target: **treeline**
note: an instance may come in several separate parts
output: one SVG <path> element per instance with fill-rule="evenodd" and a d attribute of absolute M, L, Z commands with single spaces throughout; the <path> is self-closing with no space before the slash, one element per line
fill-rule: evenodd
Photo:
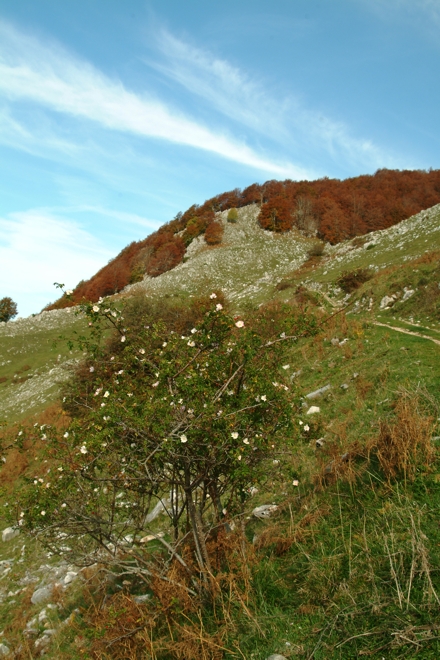
<path fill-rule="evenodd" d="M 59 308 L 85 300 L 93 301 L 121 290 L 127 285 L 141 280 L 145 274 L 155 277 L 173 268 L 182 261 L 187 246 L 199 235 L 203 234 L 208 245 L 221 243 L 223 227 L 215 218 L 216 212 L 243 207 L 254 203 L 260 205 L 259 222 L 263 229 L 278 232 L 286 232 L 295 228 L 306 234 L 334 244 L 352 237 L 392 226 L 404 219 L 440 202 L 440 170 L 421 171 L 403 171 L 380 169 L 373 175 L 364 175 L 344 180 L 324 178 L 314 181 L 270 180 L 263 184 L 253 184 L 243 190 L 237 189 L 217 195 L 200 205 L 194 205 L 142 241 L 133 242 L 89 280 L 78 284 L 70 301 L 63 297 L 46 309 Z"/>

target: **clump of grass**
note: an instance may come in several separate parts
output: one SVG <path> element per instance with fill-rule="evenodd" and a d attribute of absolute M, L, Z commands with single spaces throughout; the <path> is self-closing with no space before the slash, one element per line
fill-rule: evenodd
<path fill-rule="evenodd" d="M 419 399 L 404 390 L 400 395 L 395 406 L 396 419 L 392 421 L 380 421 L 378 434 L 368 442 L 368 451 L 377 457 L 381 468 L 388 481 L 402 475 L 405 480 L 413 481 L 420 469 L 429 469 L 434 458 L 435 450 L 432 444 L 433 421 L 432 417 L 427 417 L 421 412 Z"/>

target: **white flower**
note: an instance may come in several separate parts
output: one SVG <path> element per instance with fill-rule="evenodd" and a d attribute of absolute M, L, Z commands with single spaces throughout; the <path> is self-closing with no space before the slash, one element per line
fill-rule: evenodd
<path fill-rule="evenodd" d="M 117 313 L 114 311 L 112 311 L 111 314 L 114 318 L 115 317 L 117 316 Z"/>
<path fill-rule="evenodd" d="M 159 385 L 159 381 L 157 381 L 151 385 L 153 386 L 151 387 L 155 387 L 154 388 L 158 386 Z"/>
<path fill-rule="evenodd" d="M 243 441 L 244 444 L 249 445 L 249 440 L 246 438 L 244 438 Z"/>
<path fill-rule="evenodd" d="M 18 436 L 21 436 L 23 433 L 23 431 L 20 431 L 18 434 Z"/>
<path fill-rule="evenodd" d="M 63 467 L 61 466 L 57 468 L 59 472 L 60 471 L 63 471 Z"/>
<path fill-rule="evenodd" d="M 240 320 L 235 323 L 236 328 L 237 327 L 240 328 L 244 327 L 244 322 L 241 320 Z"/>
<path fill-rule="evenodd" d="M 240 454 L 238 457 L 239 462 L 240 460 L 241 462 L 242 457 Z"/>
<path fill-rule="evenodd" d="M 126 340 L 126 338 L 124 334 L 121 338 L 121 342 L 125 342 Z"/>
<path fill-rule="evenodd" d="M 118 371 L 117 374 L 118 375 L 122 375 L 124 373 L 124 369 L 123 371 L 122 369 Z"/>
<path fill-rule="evenodd" d="M 143 355 L 144 353 L 145 355 L 145 349 L 141 348 L 140 350 L 139 348 L 139 353 Z"/>
<path fill-rule="evenodd" d="M 287 365 L 283 365 L 282 367 L 285 371 L 286 370 L 290 368 L 290 366 L 288 363 Z"/>
<path fill-rule="evenodd" d="M 61 508 L 66 508 L 67 504 L 66 503 L 62 503 Z"/>
<path fill-rule="evenodd" d="M 99 306 L 95 305 L 94 305 L 92 309 L 94 310 L 92 311 L 96 313 L 99 312 Z"/>
<path fill-rule="evenodd" d="M 271 462 L 273 462 L 273 465 L 279 465 L 279 460 L 275 459 Z"/>
<path fill-rule="evenodd" d="M 292 484 L 294 487 L 298 487 L 299 485 L 299 481 L 295 479 L 296 480 L 293 480 Z"/>
<path fill-rule="evenodd" d="M 113 356 L 109 359 L 112 361 L 116 358 Z"/>
<path fill-rule="evenodd" d="M 280 336 L 281 338 L 285 338 L 286 336 L 285 332 L 281 333 Z"/>
<path fill-rule="evenodd" d="M 45 516 L 46 515 L 46 511 L 44 510 L 43 510 L 40 512 L 42 516 Z"/>
<path fill-rule="evenodd" d="M 23 513 L 25 512 L 21 512 L 20 514 L 20 518 L 23 518 L 25 514 Z"/>
<path fill-rule="evenodd" d="M 266 395 L 262 395 L 261 398 L 262 401 L 266 401 L 267 397 Z"/>
<path fill-rule="evenodd" d="M 195 342 L 193 341 L 189 341 L 187 345 L 191 347 L 194 347 L 195 346 Z"/>
<path fill-rule="evenodd" d="M 239 434 L 237 433 L 239 432 L 233 432 L 232 431 L 231 436 L 233 439 L 237 439 Z"/>
<path fill-rule="evenodd" d="M 83 454 L 87 454 L 87 447 L 86 449 L 85 445 L 82 445 L 80 449 L 80 452 Z"/>
<path fill-rule="evenodd" d="M 110 394 L 109 391 L 106 391 L 103 396 L 104 398 L 108 398 Z"/>
<path fill-rule="evenodd" d="M 95 369 L 92 365 L 89 369 L 89 370 L 91 373 L 94 372 Z"/>
<path fill-rule="evenodd" d="M 210 295 L 210 299 L 214 299 L 218 297 L 215 295 L 217 294 L 213 293 Z"/>
<path fill-rule="evenodd" d="M 69 434 L 67 431 L 66 431 L 63 436 L 64 438 L 68 438 Z"/>
<path fill-rule="evenodd" d="M 195 329 L 194 327 L 191 331 L 192 334 L 195 334 L 197 331 L 196 327 Z"/>
<path fill-rule="evenodd" d="M 46 434 L 43 434 L 41 437 L 42 440 L 46 440 L 47 438 Z"/>
<path fill-rule="evenodd" d="M 223 515 L 227 515 L 227 509 L 225 508 L 224 507 L 222 511 Z"/>
<path fill-rule="evenodd" d="M 302 425 L 303 425 L 303 421 L 299 420 L 299 424 Z"/>
<path fill-rule="evenodd" d="M 69 289 L 65 291 L 66 295 L 72 295 L 73 291 L 74 290 Z"/>
<path fill-rule="evenodd" d="M 181 443 L 185 443 L 187 442 L 187 438 L 186 435 L 183 435 L 180 437 Z"/>
<path fill-rule="evenodd" d="M 307 425 L 304 425 L 304 431 L 308 432 L 310 429 L 309 425 L 305 424 Z"/>
<path fill-rule="evenodd" d="M 105 403 L 101 403 L 101 407 L 105 407 L 106 404 Z"/>
<path fill-rule="evenodd" d="M 167 346 L 167 342 L 163 342 L 162 347 L 166 347 Z"/>
<path fill-rule="evenodd" d="M 219 311 L 223 309 L 223 307 L 219 302 L 216 306 L 216 310 Z"/>
<path fill-rule="evenodd" d="M 103 388 L 101 387 L 99 388 L 95 391 L 94 396 L 98 396 L 102 390 Z"/>
<path fill-rule="evenodd" d="M 128 398 L 129 397 L 132 397 L 133 395 L 133 393 L 127 393 Z"/>

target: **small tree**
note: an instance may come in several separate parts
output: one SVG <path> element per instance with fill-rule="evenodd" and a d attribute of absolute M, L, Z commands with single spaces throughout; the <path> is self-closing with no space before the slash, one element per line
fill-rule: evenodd
<path fill-rule="evenodd" d="M 64 433 L 42 426 L 38 438 L 45 443 L 51 466 L 47 474 L 35 480 L 22 492 L 19 513 L 22 527 L 34 533 L 54 551 L 71 554 L 70 559 L 78 562 L 118 564 L 127 572 L 151 575 L 151 562 L 136 543 L 148 531 L 154 534 L 149 525 L 155 505 L 163 508 L 170 519 L 175 542 L 161 541 L 191 575 L 195 588 L 207 592 L 212 571 L 206 539 L 232 515 L 240 513 L 250 485 L 265 479 L 267 463 L 295 441 L 290 387 L 279 372 L 285 350 L 301 334 L 313 332 L 312 323 L 302 316 L 285 315 L 284 333 L 268 337 L 275 324 L 256 323 L 257 332 L 238 318 L 230 318 L 212 293 L 210 307 L 200 322 L 185 335 L 171 331 L 160 321 L 134 331 L 124 327 L 125 320 L 119 310 L 106 302 L 82 307 L 89 320 L 90 336 L 80 338 L 80 347 L 87 350 L 90 358 L 82 365 L 66 395 L 64 404 L 74 419 Z M 101 342 L 110 322 L 116 333 L 107 347 Z M 134 543 L 128 559 L 120 554 L 127 549 L 127 537 Z M 177 550 L 185 541 L 190 554 Z M 188 531 L 193 540 L 188 547 Z"/>
<path fill-rule="evenodd" d="M 223 225 L 219 222 L 215 221 L 209 224 L 206 229 L 205 234 L 205 240 L 208 245 L 212 245 L 221 244 L 224 231 Z"/>
<path fill-rule="evenodd" d="M 228 211 L 227 220 L 230 223 L 236 223 L 238 219 L 238 212 L 236 208 L 232 208 Z"/>
<path fill-rule="evenodd" d="M 17 308 L 17 304 L 9 297 L 5 297 L 0 300 L 0 322 L 7 322 L 16 316 L 18 312 Z"/>

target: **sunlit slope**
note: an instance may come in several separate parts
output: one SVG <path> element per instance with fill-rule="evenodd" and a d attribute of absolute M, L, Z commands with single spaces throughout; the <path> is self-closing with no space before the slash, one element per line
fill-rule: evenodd
<path fill-rule="evenodd" d="M 279 235 L 261 229 L 257 221 L 259 208 L 256 204 L 238 210 L 238 222 L 234 224 L 227 222 L 227 212 L 219 213 L 217 219 L 222 221 L 224 228 L 223 242 L 218 246 L 208 247 L 202 235 L 194 240 L 188 248 L 184 263 L 157 278 L 145 277 L 144 281 L 126 290 L 143 290 L 150 295 L 169 295 L 173 294 L 192 295 L 219 288 L 223 290 L 229 299 L 239 306 L 240 301 L 248 299 L 262 301 L 272 294 L 274 283 L 286 273 L 299 268 L 307 257 L 307 252 L 312 242 L 295 230 Z"/>
<path fill-rule="evenodd" d="M 238 210 L 238 220 L 235 224 L 227 222 L 227 211 L 217 214 L 224 226 L 224 236 L 221 245 L 209 248 L 202 235 L 193 241 L 187 251 L 184 263 L 156 278 L 146 276 L 142 282 L 128 287 L 119 297 L 138 293 L 156 298 L 169 297 L 185 298 L 218 289 L 223 291 L 236 310 L 244 311 L 247 305 L 256 306 L 272 299 L 291 300 L 300 285 L 316 295 L 316 302 L 328 308 L 359 300 L 352 310 L 377 315 L 383 320 L 392 315 L 395 323 L 396 312 L 402 311 L 408 321 L 423 321 L 423 326 L 440 327 L 440 323 L 420 301 L 438 282 L 438 270 L 435 261 L 425 267 L 414 261 L 440 249 L 440 205 L 422 212 L 388 229 L 375 232 L 332 246 L 326 244 L 323 257 L 309 259 L 308 252 L 318 239 L 307 238 L 295 230 L 281 234 L 264 231 L 258 224 L 259 206 L 251 205 Z M 64 340 L 52 345 L 60 335 L 70 336 L 82 323 L 73 308 L 48 312 L 0 325 L 0 419 L 10 423 L 43 409 L 58 397 L 59 383 L 67 377 L 67 364 L 79 356 L 71 355 Z M 359 268 L 370 268 L 373 277 L 354 294 L 348 296 L 335 284 L 341 273 Z M 403 304 L 401 299 L 389 310 L 380 310 L 381 299 L 394 291 L 402 293 L 405 286 L 414 290 L 414 295 Z M 391 273 L 395 267 L 406 267 L 401 272 Z"/>
<path fill-rule="evenodd" d="M 77 317 L 73 309 L 65 309 L 48 312 L 0 325 L 0 421 L 11 422 L 43 409 L 57 397 L 60 383 L 67 377 L 68 367 L 76 357 L 69 350 L 65 341 L 58 341 L 60 334 L 71 335 L 74 330 L 80 328 L 83 322 Z"/>

